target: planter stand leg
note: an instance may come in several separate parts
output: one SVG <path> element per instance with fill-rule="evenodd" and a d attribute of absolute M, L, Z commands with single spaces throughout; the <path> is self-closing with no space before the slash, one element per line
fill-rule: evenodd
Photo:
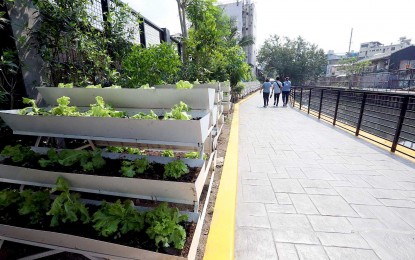
<path fill-rule="evenodd" d="M 37 254 L 29 256 L 22 258 L 18 259 L 21 260 L 33 260 L 49 256 L 54 255 L 60 253 L 64 252 L 63 251 L 56 249 L 54 250 L 52 250 Z"/>
<path fill-rule="evenodd" d="M 42 136 L 38 136 L 38 137 L 35 143 L 35 147 L 39 147 L 39 146 Z"/>
<path fill-rule="evenodd" d="M 93 149 L 91 150 L 96 150 L 96 147 L 94 143 L 92 142 L 94 141 L 88 140 L 87 139 L 88 143 L 88 144 L 81 146 L 75 149 L 76 150 L 80 150 L 91 147 Z"/>
<path fill-rule="evenodd" d="M 199 206 L 199 202 L 194 202 L 194 212 L 197 213 L 198 213 Z"/>
<path fill-rule="evenodd" d="M 0 250 L 4 242 L 4 240 L 0 240 Z"/>

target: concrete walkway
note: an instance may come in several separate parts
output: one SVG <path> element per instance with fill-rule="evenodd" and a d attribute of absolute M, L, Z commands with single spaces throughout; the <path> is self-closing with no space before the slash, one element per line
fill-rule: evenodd
<path fill-rule="evenodd" d="M 270 259 L 401 259 L 415 259 L 415 164 L 401 158 L 354 136 L 295 109 L 279 107 L 262 108 L 262 98 L 258 93 L 240 106 L 239 178 L 237 204 L 235 258 L 239 260 Z"/>

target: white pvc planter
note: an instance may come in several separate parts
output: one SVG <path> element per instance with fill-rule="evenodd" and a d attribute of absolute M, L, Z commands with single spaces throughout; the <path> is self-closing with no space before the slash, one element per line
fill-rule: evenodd
<path fill-rule="evenodd" d="M 184 163 L 191 167 L 199 167 L 201 169 L 195 182 L 191 183 L 157 180 L 141 179 L 135 178 L 119 177 L 101 176 L 69 173 L 32 169 L 21 167 L 0 164 L 0 181 L 10 183 L 22 184 L 46 187 L 55 187 L 56 179 L 60 176 L 66 179 L 70 184 L 72 190 L 91 193 L 112 195 L 126 197 L 160 201 L 164 201 L 194 205 L 195 202 L 198 202 L 212 162 L 212 154 L 206 163 L 201 159 L 182 159 Z M 104 153 L 102 156 L 115 159 L 122 158 L 131 160 L 139 158 L 143 158 L 143 156 Z M 151 162 L 166 164 L 171 161 L 175 160 L 175 158 L 147 156 L 147 159 Z"/>
<path fill-rule="evenodd" d="M 208 89 L 173 89 L 169 88 L 163 89 L 111 89 L 107 88 L 99 89 L 73 88 L 39 87 L 37 89 L 45 100 L 50 105 L 57 105 L 57 99 L 63 96 L 71 97 L 71 105 L 82 107 L 87 107 L 91 104 L 95 103 L 95 97 L 99 96 L 103 97 L 104 101 L 114 107 L 123 108 L 132 108 L 169 109 L 181 101 L 185 102 L 189 106 L 193 109 L 210 110 L 214 104 L 214 90 Z"/>
<path fill-rule="evenodd" d="M 221 87 L 221 90 L 224 92 L 230 92 L 231 90 L 230 83 L 228 82 L 222 82 L 220 83 Z"/>
<path fill-rule="evenodd" d="M 220 84 L 218 83 L 205 83 L 201 84 L 193 84 L 193 88 L 191 89 L 213 89 L 216 91 L 220 91 L 221 89 Z M 174 84 L 168 84 L 164 85 L 156 85 L 152 87 L 155 87 L 157 89 L 167 89 L 172 88 L 176 89 L 176 85 Z"/>
<path fill-rule="evenodd" d="M 231 108 L 231 103 L 222 103 L 223 105 L 223 112 L 225 113 L 229 113 L 229 112 Z"/>
<path fill-rule="evenodd" d="M 220 123 L 218 124 L 223 124 L 224 122 L 224 115 L 221 115 L 219 118 L 218 122 Z"/>
<path fill-rule="evenodd" d="M 206 111 L 200 120 L 145 120 L 126 118 L 88 117 L 41 116 L 18 115 L 18 110 L 7 110 L 5 111 L 0 111 L 0 115 L 5 122 L 13 129 L 14 134 L 83 139 L 109 141 L 120 141 L 136 143 L 161 143 L 175 145 L 203 144 L 208 135 L 211 116 Z"/>
<path fill-rule="evenodd" d="M 225 102 L 229 102 L 231 100 L 231 96 L 229 92 L 228 95 L 224 96 L 222 101 Z"/>
<path fill-rule="evenodd" d="M 218 107 L 219 106 L 215 105 L 212 110 L 211 115 L 211 119 L 212 125 L 216 125 L 216 124 L 218 120 Z"/>

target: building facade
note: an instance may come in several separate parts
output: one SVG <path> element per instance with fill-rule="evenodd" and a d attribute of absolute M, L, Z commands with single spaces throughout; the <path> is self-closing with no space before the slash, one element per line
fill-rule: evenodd
<path fill-rule="evenodd" d="M 374 56 L 376 55 L 383 54 L 387 55 L 411 45 L 411 39 L 406 39 L 406 37 L 402 37 L 399 39 L 399 43 L 388 45 L 384 45 L 381 43 L 376 41 L 372 42 L 366 42 L 361 44 L 360 46 L 359 55 L 359 59 L 369 58 Z"/>
<path fill-rule="evenodd" d="M 256 12 L 255 5 L 252 0 L 243 0 L 239 1 L 235 1 L 219 5 L 229 17 L 235 19 L 239 37 L 248 36 L 252 36 L 255 42 L 257 36 L 256 23 Z M 257 64 L 256 58 L 257 54 L 256 46 L 255 43 L 249 46 L 243 48 L 246 55 L 246 61 L 252 68 L 255 75 Z"/>

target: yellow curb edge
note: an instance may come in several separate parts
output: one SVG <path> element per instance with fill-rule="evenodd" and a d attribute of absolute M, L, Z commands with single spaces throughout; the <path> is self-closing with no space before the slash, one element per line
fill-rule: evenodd
<path fill-rule="evenodd" d="M 236 210 L 236 202 L 238 178 L 238 157 L 239 135 L 239 105 L 253 97 L 254 93 L 252 95 L 235 104 L 234 108 L 232 124 L 224 162 L 221 180 L 215 204 L 204 256 L 203 260 L 233 260 L 234 258 Z"/>

